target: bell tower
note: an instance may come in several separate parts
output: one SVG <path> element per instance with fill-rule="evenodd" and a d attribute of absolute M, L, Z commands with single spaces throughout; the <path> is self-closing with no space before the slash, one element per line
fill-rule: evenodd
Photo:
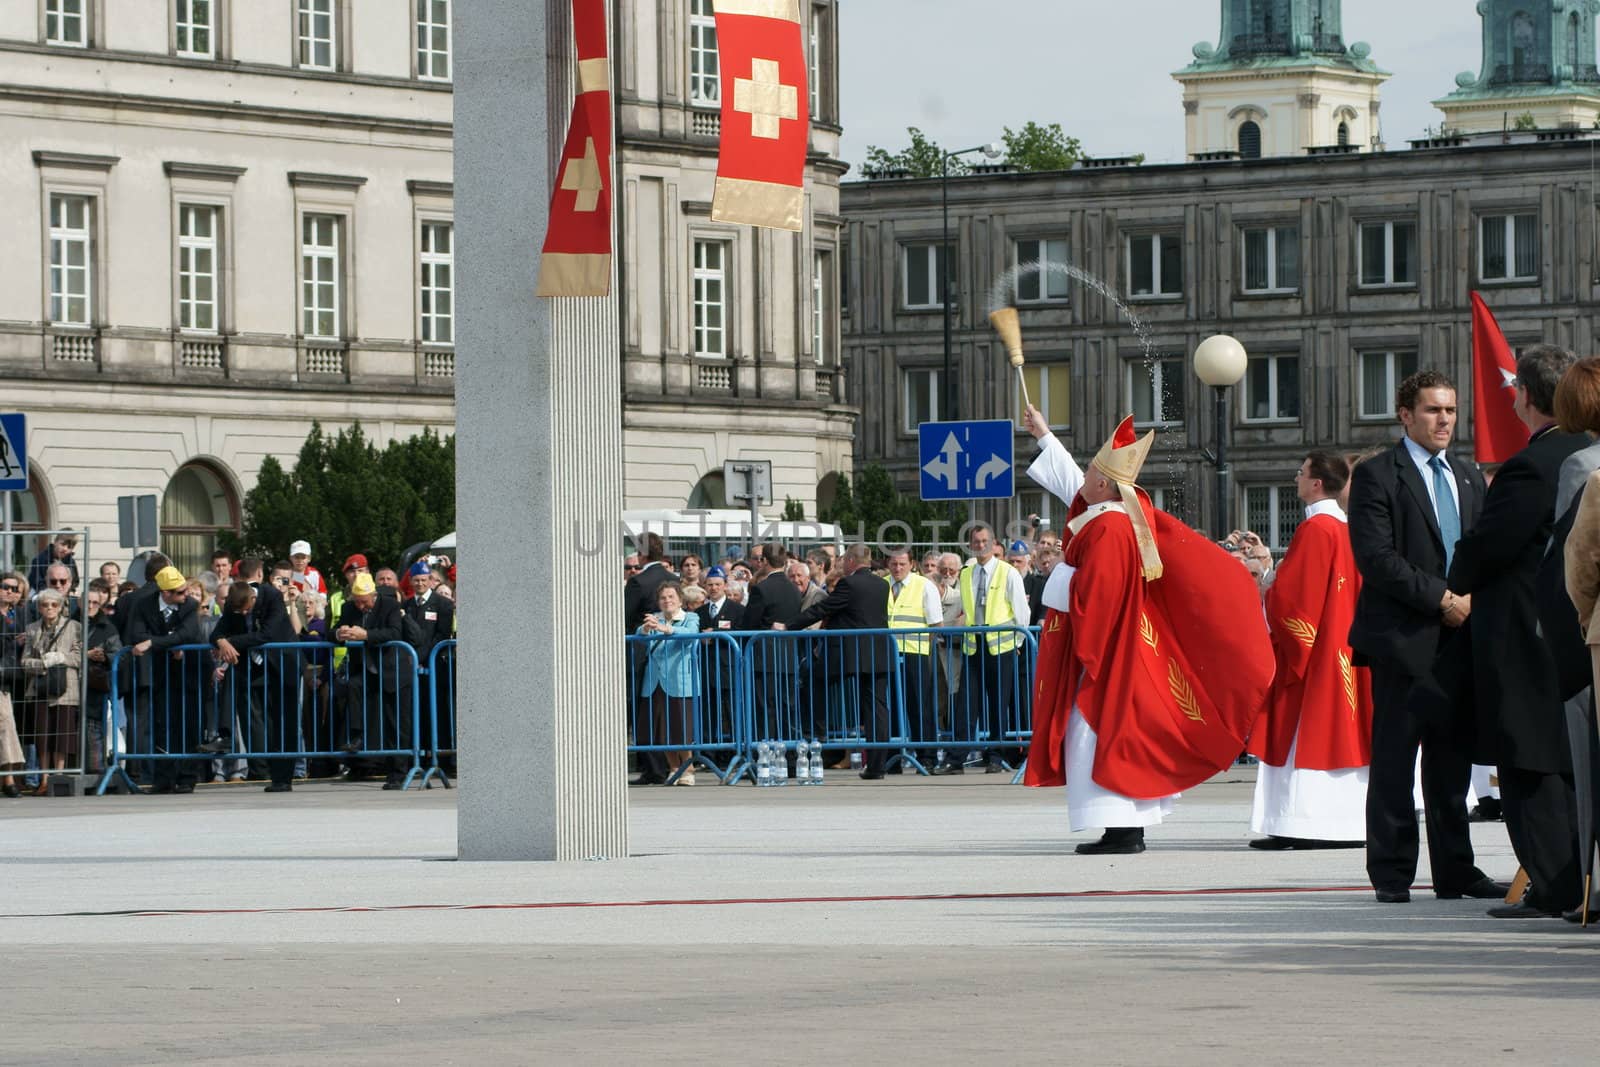
<path fill-rule="evenodd" d="M 1184 88 L 1187 151 L 1191 159 L 1250 158 L 1304 154 L 1307 150 L 1360 152 L 1382 147 L 1379 119 L 1379 85 L 1390 76 L 1370 61 L 1370 48 L 1362 43 L 1344 44 L 1340 0 L 1221 0 L 1221 36 L 1216 46 L 1206 41 L 1193 46 L 1194 62 L 1172 75 Z"/>
<path fill-rule="evenodd" d="M 1596 68 L 1596 16 L 1600 11 L 1600 0 L 1479 0 L 1476 8 L 1482 20 L 1482 60 L 1479 73 L 1464 72 L 1456 76 L 1456 90 L 1433 104 L 1444 112 L 1444 125 L 1451 131 L 1465 133 L 1494 132 L 1529 121 L 1538 129 L 1589 128 L 1600 119 L 1600 74 Z"/>

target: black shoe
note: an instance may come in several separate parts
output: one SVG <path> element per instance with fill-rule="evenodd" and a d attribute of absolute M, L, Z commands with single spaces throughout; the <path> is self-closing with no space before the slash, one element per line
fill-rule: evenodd
<path fill-rule="evenodd" d="M 174 786 L 168 782 L 163 784 L 156 784 L 151 786 L 148 791 L 148 795 L 167 795 L 174 792 Z"/>
<path fill-rule="evenodd" d="M 1512 919 L 1535 918 L 1559 918 L 1563 917 L 1561 912 L 1548 911 L 1529 904 L 1524 901 L 1513 904 L 1504 904 L 1487 909 L 1487 913 L 1490 917 Z"/>
<path fill-rule="evenodd" d="M 229 752 L 232 746 L 229 740 L 219 737 L 199 745 L 196 751 L 200 753 L 213 754 L 220 754 Z"/>
<path fill-rule="evenodd" d="M 1247 846 L 1254 849 L 1268 851 L 1290 850 L 1297 847 L 1297 839 L 1289 837 L 1274 835 L 1270 835 L 1266 837 L 1250 840 Z"/>
<path fill-rule="evenodd" d="M 987 762 L 985 768 L 985 774 L 1005 773 L 1008 771 L 1002 760 L 995 759 Z"/>
<path fill-rule="evenodd" d="M 178 795 L 195 793 L 195 786 L 193 783 L 184 783 L 172 786 L 171 792 Z"/>
<path fill-rule="evenodd" d="M 885 773 L 891 775 L 900 775 L 905 773 L 905 765 L 903 761 L 894 764 L 893 766 L 886 769 Z"/>
<path fill-rule="evenodd" d="M 1582 924 L 1584 916 L 1582 907 L 1581 907 L 1562 912 L 1562 919 L 1567 922 L 1575 925 Z"/>
<path fill-rule="evenodd" d="M 403 781 L 400 779 L 387 779 L 382 788 L 384 790 L 399 790 L 403 789 Z"/>
<path fill-rule="evenodd" d="M 353 741 L 349 741 L 339 747 L 338 751 L 342 754 L 354 754 L 360 752 L 362 747 L 360 742 Z"/>
<path fill-rule="evenodd" d="M 1409 903 L 1411 899 L 1409 889 L 1399 889 L 1391 890 L 1380 888 L 1375 888 L 1375 896 L 1378 903 Z"/>
<path fill-rule="evenodd" d="M 885 771 L 881 770 L 863 770 L 859 776 L 862 780 L 882 780 L 885 776 Z"/>
<path fill-rule="evenodd" d="M 1082 843 L 1076 846 L 1075 853 L 1085 855 L 1116 854 L 1137 854 L 1145 851 L 1144 834 L 1143 828 L 1108 828 L 1099 841 Z"/>
<path fill-rule="evenodd" d="M 653 785 L 661 785 L 665 784 L 665 778 L 652 773 L 645 773 L 629 782 L 630 785 L 644 786 Z"/>
<path fill-rule="evenodd" d="M 1436 897 L 1442 900 L 1455 900 L 1465 897 L 1479 899 L 1504 899 L 1508 893 L 1510 888 L 1508 884 L 1494 881 L 1487 876 L 1462 889 L 1435 889 Z"/>
<path fill-rule="evenodd" d="M 279 793 L 292 791 L 292 783 L 288 782 L 274 782 L 264 787 L 263 792 L 268 793 Z"/>
<path fill-rule="evenodd" d="M 1482 798 L 1469 813 L 1468 822 L 1486 822 L 1502 820 L 1502 806 L 1500 801 L 1492 798 Z"/>
<path fill-rule="evenodd" d="M 964 765 L 957 763 L 944 762 L 936 764 L 930 769 L 929 773 L 936 776 L 955 775 L 965 774 L 965 769 Z"/>

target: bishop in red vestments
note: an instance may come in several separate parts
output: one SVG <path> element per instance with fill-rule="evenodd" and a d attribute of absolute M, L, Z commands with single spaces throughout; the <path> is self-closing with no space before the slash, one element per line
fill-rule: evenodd
<path fill-rule="evenodd" d="M 1177 795 L 1228 766 L 1243 748 L 1247 730 L 1265 697 L 1274 670 L 1271 651 L 1253 580 L 1215 544 L 1152 505 L 1135 483 L 1155 436 L 1136 437 L 1130 416 L 1095 456 L 1073 503 L 1063 566 L 1069 568 L 1065 589 L 1045 598 L 1051 609 L 1043 625 L 1027 783 L 1035 786 L 1066 785 L 1072 829 L 1104 828 L 1101 840 L 1077 846 L 1080 854 L 1143 852 L 1145 826 L 1159 823 Z"/>
<path fill-rule="evenodd" d="M 1304 460 L 1296 475 L 1297 493 L 1306 507 L 1306 519 L 1298 526 L 1266 597 L 1266 612 L 1276 660 L 1276 676 L 1267 702 L 1252 729 L 1248 751 L 1259 759 L 1251 829 L 1269 836 L 1250 841 L 1252 847 L 1268 850 L 1362 846 L 1365 841 L 1365 805 L 1371 749 L 1372 705 L 1368 670 L 1353 665 L 1348 639 L 1360 586 L 1345 515 L 1337 500 L 1349 477 L 1348 463 L 1337 453 L 1313 451 Z"/>

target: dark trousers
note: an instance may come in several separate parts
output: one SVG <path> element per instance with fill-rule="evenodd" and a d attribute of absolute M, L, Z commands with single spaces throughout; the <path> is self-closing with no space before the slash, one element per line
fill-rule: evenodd
<path fill-rule="evenodd" d="M 1373 887 L 1389 890 L 1408 889 L 1415 878 L 1419 855 L 1419 831 L 1412 799 L 1417 755 L 1420 745 L 1426 825 L 1434 889 L 1462 890 L 1485 876 L 1475 865 L 1466 807 L 1471 770 L 1470 758 L 1448 727 L 1421 717 L 1415 710 L 1412 695 L 1418 680 L 1391 664 L 1375 662 L 1371 666 L 1374 711 L 1371 764 L 1366 809 L 1368 874 Z"/>
<path fill-rule="evenodd" d="M 301 678 L 298 657 L 292 653 L 267 653 L 261 666 L 251 665 L 260 681 L 257 687 L 266 719 L 266 750 L 274 752 L 298 752 L 301 746 L 298 695 Z M 279 785 L 292 782 L 295 757 L 267 760 L 271 780 Z"/>
<path fill-rule="evenodd" d="M 183 685 L 175 661 L 169 685 L 159 678 L 150 690 L 150 709 L 155 751 L 174 755 L 191 752 L 202 743 L 203 708 L 198 689 Z M 203 761 L 196 759 L 154 760 L 153 781 L 157 787 L 195 784 Z"/>
<path fill-rule="evenodd" d="M 932 760 L 938 736 L 938 715 L 939 701 L 942 691 L 938 678 L 935 653 L 919 654 L 907 652 L 902 657 L 902 675 L 903 697 L 909 746 L 916 749 L 920 760 L 926 764 Z"/>
<path fill-rule="evenodd" d="M 956 718 L 955 740 L 975 740 L 981 732 L 987 734 L 991 759 L 1001 759 L 1001 749 L 996 747 L 1013 720 L 1020 677 L 1021 656 L 1019 649 L 992 654 L 983 635 L 978 635 L 976 653 L 965 656 L 965 667 L 960 704 L 961 712 Z"/>
<path fill-rule="evenodd" d="M 861 672 L 853 676 L 858 697 L 858 708 L 867 741 L 887 745 L 893 735 L 888 697 L 889 674 Z M 865 770 L 869 773 L 883 773 L 890 753 L 886 747 L 871 747 L 866 750 Z"/>
<path fill-rule="evenodd" d="M 1564 911 L 1578 906 L 1583 898 L 1577 835 L 1575 790 L 1572 776 L 1504 767 L 1498 769 L 1505 826 L 1518 860 L 1533 882 L 1527 899 L 1529 904 L 1547 911 Z"/>

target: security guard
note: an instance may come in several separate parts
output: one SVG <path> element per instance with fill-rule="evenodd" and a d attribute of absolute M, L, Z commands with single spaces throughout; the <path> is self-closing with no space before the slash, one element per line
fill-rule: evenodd
<path fill-rule="evenodd" d="M 908 740 L 917 748 L 917 759 L 926 767 L 933 766 L 942 690 L 937 681 L 935 642 L 926 629 L 939 626 L 943 620 L 940 589 L 935 584 L 914 571 L 909 547 L 891 548 L 887 556 L 890 584 L 888 611 L 888 628 L 924 631 L 894 638 L 901 657 L 904 704 Z M 901 769 L 898 763 L 891 774 Z"/>

